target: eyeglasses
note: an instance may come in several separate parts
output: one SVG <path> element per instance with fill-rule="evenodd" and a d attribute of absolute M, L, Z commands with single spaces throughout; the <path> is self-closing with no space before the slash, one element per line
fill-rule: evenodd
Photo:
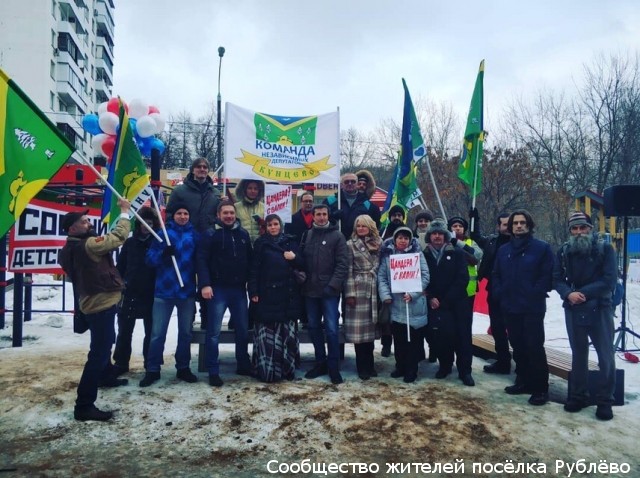
<path fill-rule="evenodd" d="M 345 180 L 344 179 L 343 184 L 356 184 L 357 181 L 355 180 Z"/>

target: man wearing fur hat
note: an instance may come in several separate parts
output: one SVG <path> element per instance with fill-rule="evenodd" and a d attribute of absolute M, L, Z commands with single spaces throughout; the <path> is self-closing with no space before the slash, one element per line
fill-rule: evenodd
<path fill-rule="evenodd" d="M 451 244 L 451 236 L 443 219 L 436 218 L 431 223 L 427 232 L 427 246 L 424 253 L 429 269 L 431 280 L 426 290 L 429 308 L 429 323 L 427 331 L 429 335 L 429 344 L 435 348 L 435 355 L 439 363 L 439 369 L 435 375 L 436 379 L 443 379 L 451 373 L 454 359 L 454 353 L 457 353 L 456 365 L 458 370 L 458 375 L 464 385 L 471 386 L 475 385 L 471 372 L 471 360 L 464 353 L 460 353 L 460 348 L 456 338 L 456 329 L 461 321 L 459 304 L 466 298 L 466 289 L 469 279 L 467 264 L 462 249 L 455 247 Z"/>
<path fill-rule="evenodd" d="M 513 357 L 516 363 L 517 376 L 515 384 L 505 388 L 505 392 L 512 395 L 531 394 L 529 401 L 530 405 L 540 406 L 548 402 L 549 371 L 544 344 L 544 322 L 547 293 L 552 289 L 552 274 L 554 258 L 549 244 L 533 237 L 535 224 L 530 213 L 523 209 L 510 213 L 508 224 L 511 240 L 498 250 L 492 277 L 492 291 L 499 300 L 501 309 L 505 314 L 510 341 L 513 349 Z"/>
<path fill-rule="evenodd" d="M 614 400 L 615 380 L 615 365 L 613 307 L 611 302 L 612 292 L 616 284 L 617 276 L 615 253 L 611 245 L 599 242 L 593 230 L 591 219 L 585 212 L 576 211 L 570 217 L 568 222 L 570 237 L 558 252 L 553 274 L 554 288 L 563 300 L 566 326 L 572 352 L 572 367 L 568 401 L 564 407 L 565 411 L 572 413 L 577 412 L 589 405 L 588 388 L 588 369 L 589 341 L 594 345 L 598 358 L 599 368 L 596 417 L 601 420 L 609 420 L 613 418 L 612 405 Z"/>

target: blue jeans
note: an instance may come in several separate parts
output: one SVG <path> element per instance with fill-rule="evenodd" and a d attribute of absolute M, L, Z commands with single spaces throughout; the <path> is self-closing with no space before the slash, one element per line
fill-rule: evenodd
<path fill-rule="evenodd" d="M 191 342 L 191 331 L 192 321 L 195 311 L 195 298 L 191 297 L 182 299 L 179 298 L 167 299 L 155 297 L 152 310 L 153 322 L 146 369 L 149 372 L 159 372 L 162 364 L 164 348 L 167 332 L 173 309 L 177 307 L 178 329 L 178 336 L 175 357 L 177 370 L 185 369 L 190 367 L 191 354 L 190 350 Z"/>
<path fill-rule="evenodd" d="M 98 384 L 104 373 L 110 367 L 110 358 L 111 348 L 115 340 L 115 324 L 116 305 L 104 311 L 92 314 L 86 314 L 86 318 L 89 324 L 90 338 L 90 347 L 88 355 L 77 390 L 77 397 L 75 405 L 76 409 L 88 408 L 94 404 L 97 397 Z"/>
<path fill-rule="evenodd" d="M 308 319 L 308 327 L 309 335 L 313 344 L 315 353 L 315 359 L 317 364 L 323 364 L 326 360 L 329 370 L 339 370 L 340 351 L 338 331 L 338 322 L 339 316 L 338 307 L 339 297 L 330 296 L 321 298 L 309 297 L 305 298 L 306 311 Z M 325 333 L 327 343 L 328 355 L 325 349 Z M 325 325 L 323 334 L 322 321 L 323 316 Z"/>
<path fill-rule="evenodd" d="M 233 287 L 215 286 L 213 299 L 209 299 L 207 310 L 207 325 L 205 341 L 206 365 L 209 375 L 219 375 L 219 339 L 223 317 L 228 307 L 235 327 L 235 354 L 238 370 L 247 371 L 251 370 L 251 364 L 248 352 L 248 301 L 245 287 Z"/>

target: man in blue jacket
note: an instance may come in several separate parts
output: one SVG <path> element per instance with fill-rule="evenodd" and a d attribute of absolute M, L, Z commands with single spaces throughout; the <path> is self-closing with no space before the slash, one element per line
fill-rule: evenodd
<path fill-rule="evenodd" d="M 544 345 L 544 322 L 547 294 L 551 289 L 554 258 L 549 244 L 533 237 L 535 224 L 529 211 L 522 209 L 513 212 L 509 217 L 508 226 L 511 237 L 510 241 L 498 250 L 492 277 L 492 293 L 500 300 L 500 306 L 506 317 L 509 337 L 513 350 L 513 358 L 516 363 L 517 375 L 515 384 L 505 388 L 505 392 L 513 395 L 530 393 L 529 404 L 534 405 L 542 405 L 548 402 L 548 381 L 549 373 Z"/>
<path fill-rule="evenodd" d="M 378 229 L 380 228 L 380 209 L 368 199 L 364 193 L 358 191 L 358 177 L 352 173 L 346 173 L 341 178 L 341 187 L 340 202 L 338 202 L 338 195 L 330 196 L 323 203 L 329 206 L 330 214 L 330 219 L 332 223 L 339 223 L 339 228 L 346 240 L 350 239 L 353 231 L 355 220 L 359 215 L 365 214 L 370 216 L 375 222 Z"/>
<path fill-rule="evenodd" d="M 248 309 L 247 286 L 252 250 L 250 237 L 247 231 L 241 227 L 236 217 L 236 210 L 234 204 L 228 201 L 222 201 L 218 206 L 217 219 L 213 227 L 204 234 L 197 253 L 197 264 L 198 286 L 204 299 L 210 302 L 207 308 L 208 316 L 208 324 L 205 341 L 206 361 L 211 386 L 219 387 L 223 385 L 219 372 L 219 337 L 224 314 L 228 307 L 235 326 L 235 353 L 238 375 L 251 375 L 251 366 L 248 350 Z"/>

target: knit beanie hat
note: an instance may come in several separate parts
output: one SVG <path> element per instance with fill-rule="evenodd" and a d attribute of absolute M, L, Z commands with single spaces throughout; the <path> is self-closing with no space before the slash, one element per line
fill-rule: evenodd
<path fill-rule="evenodd" d="M 396 238 L 400 233 L 403 233 L 403 235 L 408 235 L 409 239 L 413 239 L 413 234 L 410 228 L 409 228 L 405 226 L 401 226 L 396 229 L 393 234 L 393 237 L 394 243 Z"/>
<path fill-rule="evenodd" d="M 390 217 L 395 214 L 397 213 L 401 213 L 403 218 L 403 220 L 406 216 L 405 210 L 399 205 L 397 204 L 390 208 L 388 215 Z"/>
<path fill-rule="evenodd" d="M 450 232 L 446 226 L 444 219 L 440 218 L 436 218 L 431 222 L 427 231 L 426 238 L 427 242 L 430 242 L 430 237 L 432 233 L 437 232 L 444 234 L 445 238 L 445 242 L 449 242 L 451 238 Z"/>
<path fill-rule="evenodd" d="M 568 225 L 569 229 L 574 226 L 585 225 L 589 226 L 589 227 L 593 228 L 593 224 L 589 215 L 583 212 L 579 211 L 574 211 L 569 218 Z"/>
<path fill-rule="evenodd" d="M 422 219 L 427 221 L 430 222 L 434 219 L 433 215 L 429 210 L 425 210 L 418 213 L 415 218 L 415 222 Z"/>
<path fill-rule="evenodd" d="M 185 203 L 178 202 L 171 205 L 171 213 L 170 213 L 172 220 L 174 215 L 179 209 L 184 209 L 188 211 L 190 215 L 191 214 L 189 209 Z"/>
<path fill-rule="evenodd" d="M 459 216 L 452 216 L 447 223 L 448 228 L 450 231 L 453 225 L 453 224 L 457 223 L 461 224 L 465 232 L 468 230 L 468 223 L 463 217 Z"/>

